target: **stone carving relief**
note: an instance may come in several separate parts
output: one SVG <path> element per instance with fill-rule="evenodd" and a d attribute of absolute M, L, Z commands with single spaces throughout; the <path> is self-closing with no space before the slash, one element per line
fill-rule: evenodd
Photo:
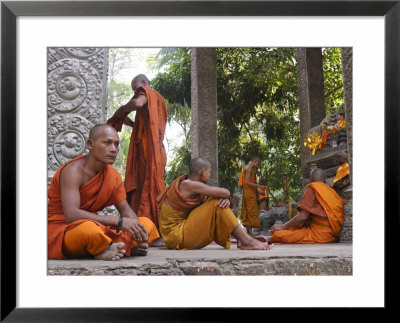
<path fill-rule="evenodd" d="M 105 115 L 107 92 L 108 49 L 104 48 L 48 48 L 48 171 L 53 172 L 66 162 L 86 152 L 86 142 L 90 130 L 93 125 L 105 122 Z"/>

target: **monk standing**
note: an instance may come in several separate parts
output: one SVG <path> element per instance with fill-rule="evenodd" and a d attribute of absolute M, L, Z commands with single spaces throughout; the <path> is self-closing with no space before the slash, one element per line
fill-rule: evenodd
<path fill-rule="evenodd" d="M 189 174 L 181 176 L 174 180 L 171 184 L 158 198 L 159 203 L 162 203 L 160 219 L 160 231 L 167 247 L 171 249 L 197 249 L 202 248 L 214 241 L 225 249 L 229 249 L 231 244 L 231 234 L 238 240 L 238 246 L 242 249 L 255 249 L 265 250 L 271 247 L 268 243 L 264 243 L 250 237 L 240 226 L 237 219 L 229 207 L 230 203 L 229 197 L 230 193 L 227 189 L 207 185 L 210 176 L 211 168 L 211 163 L 205 158 L 199 157 L 191 160 L 189 166 Z"/>
<path fill-rule="evenodd" d="M 129 204 L 139 217 L 143 216 L 149 218 L 158 228 L 159 216 L 159 210 L 156 205 L 156 196 L 165 189 L 164 177 L 163 176 L 167 158 L 163 142 L 167 119 L 167 113 L 165 101 L 158 92 L 150 88 L 150 83 L 146 75 L 140 74 L 133 79 L 131 84 L 134 95 L 130 101 L 125 105 L 120 107 L 106 123 L 114 127 L 117 131 L 121 130 L 123 124 L 131 126 L 132 130 L 125 174 L 125 180 L 124 184 L 127 194 L 127 200 Z M 127 116 L 131 111 L 136 111 L 135 121 L 134 122 Z"/>
<path fill-rule="evenodd" d="M 260 227 L 259 213 L 258 200 L 258 188 L 267 189 L 267 186 L 257 184 L 257 179 L 255 171 L 260 165 L 261 161 L 260 157 L 255 156 L 247 166 L 243 169 L 238 182 L 238 186 L 243 186 L 242 196 L 241 211 L 240 217 L 242 225 L 246 227 L 247 233 L 254 238 L 254 234 L 252 230 L 253 227 L 257 228 Z"/>
<path fill-rule="evenodd" d="M 274 225 L 270 228 L 273 233 L 271 238 L 271 242 L 308 244 L 313 243 L 328 243 L 338 241 L 340 233 L 344 220 L 343 200 L 339 196 L 332 188 L 325 184 L 325 177 L 322 169 L 316 168 L 310 172 L 310 183 L 306 188 L 303 196 L 297 208 L 299 212 L 291 220 L 281 225 Z"/>
<path fill-rule="evenodd" d="M 48 190 L 48 259 L 80 258 L 91 257 L 104 260 L 117 260 L 124 256 L 147 254 L 147 244 L 159 238 L 157 228 L 149 219 L 142 217 L 138 218 L 126 201 L 126 193 L 119 174 L 111 165 L 115 162 L 118 151 L 119 139 L 116 130 L 108 125 L 97 125 L 91 129 L 87 143 L 89 154 L 80 156 L 71 160 L 59 168 L 52 180 Z M 121 216 L 102 215 L 96 213 L 113 204 Z"/>

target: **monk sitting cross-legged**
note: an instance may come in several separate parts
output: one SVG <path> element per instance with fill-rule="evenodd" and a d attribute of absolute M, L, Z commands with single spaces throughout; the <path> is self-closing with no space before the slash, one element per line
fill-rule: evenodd
<path fill-rule="evenodd" d="M 138 218 L 126 201 L 126 194 L 119 173 L 111 166 L 115 161 L 118 150 L 119 140 L 118 135 L 114 128 L 108 125 L 97 125 L 91 129 L 87 143 L 89 154 L 76 157 L 59 168 L 53 178 L 48 190 L 48 259 L 57 259 L 92 257 L 103 260 L 117 260 L 124 256 L 147 254 L 147 244 L 159 238 L 158 232 L 152 221 L 146 218 Z M 121 215 L 119 216 L 103 215 L 96 213 L 113 204 Z"/>
<path fill-rule="evenodd" d="M 211 169 L 211 164 L 207 159 L 199 157 L 191 160 L 189 166 L 189 175 L 183 175 L 174 180 L 168 188 L 157 197 L 158 202 L 162 203 L 160 215 L 160 231 L 167 247 L 171 249 L 197 249 L 202 248 L 214 241 L 225 249 L 229 249 L 231 244 L 231 234 L 236 238 L 241 249 L 250 249 L 263 250 L 270 249 L 271 245 L 259 241 L 249 236 L 239 224 L 237 219 L 229 207 L 230 203 L 229 197 L 231 192 L 224 188 L 208 186 Z"/>
<path fill-rule="evenodd" d="M 343 206 L 344 202 L 336 192 L 332 188 L 325 184 L 325 177 L 322 169 L 316 168 L 311 171 L 310 176 L 310 183 L 306 188 L 303 196 L 297 208 L 299 213 L 289 221 L 281 225 L 274 225 L 270 228 L 273 233 L 271 238 L 271 242 L 308 244 L 313 243 L 329 243 L 338 241 L 341 229 L 344 222 L 344 213 Z"/>

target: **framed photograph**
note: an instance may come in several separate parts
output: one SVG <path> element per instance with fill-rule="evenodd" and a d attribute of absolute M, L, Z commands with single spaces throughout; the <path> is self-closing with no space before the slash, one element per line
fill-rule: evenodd
<path fill-rule="evenodd" d="M 399 198 L 399 166 L 400 50 L 400 1 L 191 1 L 166 1 L 2 1 L 1 6 L 1 286 L 1 320 L 8 322 L 40 321 L 63 322 L 82 322 L 91 320 L 119 322 L 130 321 L 172 321 L 233 320 L 241 308 L 257 308 L 256 314 L 267 315 L 266 307 L 361 307 L 392 308 L 388 289 L 399 279 L 390 273 L 395 267 L 389 250 L 395 236 L 399 235 L 398 212 L 394 205 Z M 215 279 L 203 277 L 198 279 L 159 277 L 54 277 L 46 276 L 47 180 L 46 153 L 47 47 L 230 47 L 354 47 L 354 85 L 354 175 L 359 181 L 355 188 L 354 223 L 359 225 L 354 235 L 354 273 L 352 277 L 303 277 L 227 277 Z M 321 286 L 333 293 L 320 299 L 311 294 L 320 290 Z M 240 297 L 249 290 L 254 299 L 241 302 Z M 303 290 L 306 296 L 296 304 L 299 290 Z M 364 287 L 369 285 L 368 300 Z M 21 251 L 27 256 L 21 260 Z"/>

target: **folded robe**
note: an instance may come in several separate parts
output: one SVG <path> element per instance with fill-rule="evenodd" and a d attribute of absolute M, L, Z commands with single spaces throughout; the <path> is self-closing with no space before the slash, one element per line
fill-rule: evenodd
<path fill-rule="evenodd" d="M 308 185 L 302 198 L 297 208 L 299 211 L 304 210 L 308 211 L 311 217 L 311 221 L 308 226 L 292 229 L 275 231 L 272 235 L 271 242 L 308 244 L 311 243 L 328 243 L 338 241 L 340 233 L 344 220 L 344 213 L 343 206 L 344 202 L 336 192 L 330 187 L 324 183 L 320 182 L 313 182 Z"/>
<path fill-rule="evenodd" d="M 139 109 L 136 112 L 134 124 L 132 130 L 126 168 L 124 185 L 128 196 L 127 201 L 139 217 L 144 216 L 150 218 L 158 227 L 159 215 L 160 211 L 156 204 L 156 196 L 165 189 L 164 177 L 163 176 L 166 163 L 167 157 L 163 143 L 167 119 L 167 113 L 165 101 L 157 91 L 147 87 L 138 87 L 132 99 L 134 99 L 141 95 L 145 95 L 147 99 L 147 108 Z M 110 118 L 106 123 L 113 126 L 117 131 L 121 130 L 123 121 Z"/>
<path fill-rule="evenodd" d="M 343 163 L 343 164 L 339 166 L 337 170 L 336 175 L 333 181 L 332 186 L 333 187 L 335 183 L 339 181 L 345 177 L 345 176 L 349 175 L 349 164 L 347 163 Z"/>
<path fill-rule="evenodd" d="M 238 182 L 238 186 L 243 186 L 242 195 L 241 210 L 240 219 L 243 226 L 250 227 L 260 227 L 257 188 L 249 186 L 245 184 L 246 167 L 242 171 Z M 256 174 L 252 168 L 249 181 L 252 183 L 257 183 Z"/>
<path fill-rule="evenodd" d="M 203 196 L 200 195 L 193 199 L 184 197 L 179 191 L 179 183 L 188 178 L 188 175 L 182 175 L 173 181 L 169 187 L 157 197 L 157 201 L 161 205 L 160 222 L 159 229 L 167 247 L 171 249 L 197 249 L 208 245 L 213 241 L 227 249 L 230 248 L 231 240 L 231 233 L 238 224 L 238 221 L 230 209 L 217 206 L 218 199 L 212 198 L 202 204 Z M 167 203 L 165 201 L 166 197 Z"/>

